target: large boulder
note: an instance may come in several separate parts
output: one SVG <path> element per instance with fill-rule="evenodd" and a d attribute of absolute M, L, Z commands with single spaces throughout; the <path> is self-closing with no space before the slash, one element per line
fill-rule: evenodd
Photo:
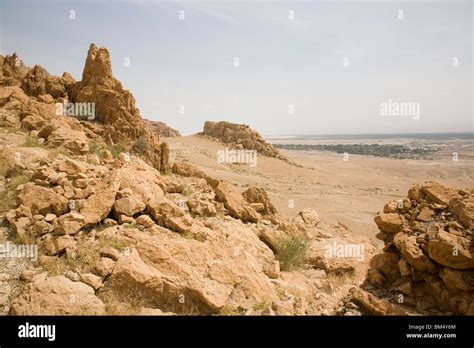
<path fill-rule="evenodd" d="M 50 189 L 32 184 L 33 183 L 26 183 L 18 196 L 19 203 L 30 209 L 33 215 L 38 214 L 45 215 L 51 213 L 58 215 L 58 216 L 64 214 L 69 210 L 68 205 L 68 200 L 59 194 Z"/>
<path fill-rule="evenodd" d="M 130 166 L 120 168 L 117 172 L 118 178 L 120 182 L 120 190 L 130 189 L 133 196 L 137 197 L 141 201 L 146 204 L 164 196 L 164 189 L 165 185 L 162 178 L 158 172 L 143 161 L 138 160 Z"/>
<path fill-rule="evenodd" d="M 44 273 L 34 277 L 31 283 L 12 301 L 10 313 L 13 315 L 100 315 L 105 314 L 105 307 L 101 300 L 96 297 L 93 288 L 81 282 L 74 282 L 63 276 L 51 277 Z"/>
<path fill-rule="evenodd" d="M 410 265 L 415 269 L 422 271 L 435 272 L 437 269 L 434 263 L 430 259 L 429 257 L 425 255 L 423 251 L 417 242 L 416 236 L 408 236 L 404 233 L 400 233 L 395 236 L 394 241 L 395 244 Z"/>
<path fill-rule="evenodd" d="M 128 216 L 132 216 L 144 210 L 146 206 L 146 204 L 138 198 L 132 194 L 131 189 L 124 189 L 126 190 L 119 191 L 117 195 L 117 199 L 114 204 L 114 211 L 117 216 L 124 215 Z"/>
<path fill-rule="evenodd" d="M 102 189 L 98 190 L 84 202 L 80 212 L 84 218 L 84 225 L 87 226 L 96 224 L 105 219 L 109 214 L 114 206 L 116 195 L 120 187 L 120 183 L 117 172 L 113 172 L 104 183 Z"/>
<path fill-rule="evenodd" d="M 38 136 L 47 139 L 47 144 L 56 147 L 62 146 L 74 153 L 79 154 L 85 153 L 89 151 L 88 140 L 86 134 L 82 131 L 73 129 L 65 120 L 57 118 L 52 120 L 41 129 Z"/>
<path fill-rule="evenodd" d="M 398 232 L 402 224 L 402 219 L 401 219 L 399 214 L 393 213 L 379 213 L 374 219 L 375 222 L 381 231 L 386 232 L 390 234 L 394 234 Z"/>
<path fill-rule="evenodd" d="M 257 222 L 260 216 L 249 204 L 239 192 L 232 187 L 228 182 L 221 181 L 215 186 L 214 190 L 216 195 L 216 199 L 220 202 L 222 202 L 233 218 L 239 219 L 245 222 Z"/>
<path fill-rule="evenodd" d="M 440 204 L 447 205 L 451 199 L 457 196 L 457 192 L 453 189 L 445 187 L 438 183 L 434 182 L 427 182 L 422 186 L 422 190 L 425 194 L 429 201 Z"/>
<path fill-rule="evenodd" d="M 457 197 L 452 199 L 449 204 L 449 210 L 456 215 L 463 224 L 470 229 L 474 229 L 474 196 L 470 196 L 463 199 Z"/>
<path fill-rule="evenodd" d="M 153 218 L 158 224 L 171 230 L 179 232 L 184 233 L 189 231 L 193 223 L 192 219 L 186 211 L 172 202 L 164 198 L 160 200 L 156 200 L 148 203 L 147 209 L 151 214 Z"/>
<path fill-rule="evenodd" d="M 334 237 L 330 239 L 322 240 L 315 239 L 310 241 L 309 248 L 306 255 L 305 262 L 312 267 L 324 269 L 327 273 L 344 274 L 356 277 L 364 277 L 370 263 L 369 262 L 375 250 L 373 243 L 367 238 L 362 236 L 342 236 L 340 237 Z"/>
<path fill-rule="evenodd" d="M 163 291 L 163 283 L 161 277 L 161 273 L 155 268 L 145 263 L 140 257 L 137 251 L 134 249 L 127 255 L 122 255 L 115 264 L 113 271 L 109 279 L 110 287 L 117 291 L 123 292 L 134 291 L 138 288 L 141 293 L 136 295 L 159 297 Z"/>
<path fill-rule="evenodd" d="M 271 303 L 278 299 L 275 289 L 264 271 L 275 262 L 273 254 L 267 246 L 260 241 L 252 229 L 237 219 L 215 221 L 212 230 L 195 223 L 193 227 L 203 237 L 198 240 L 182 236 L 157 226 L 142 232 L 137 229 L 124 229 L 116 227 L 129 238 L 133 239 L 137 254 L 132 250 L 129 257 L 122 256 L 123 262 L 117 261 L 130 270 L 121 272 L 122 266 L 117 265 L 114 274 L 120 273 L 124 275 L 118 278 L 113 275 L 110 279 L 109 286 L 113 288 L 119 279 L 129 279 L 137 291 L 151 292 L 155 295 L 154 300 L 166 308 L 189 312 L 192 308 L 203 314 L 218 313 L 224 306 L 237 307 L 244 307 L 264 301 Z M 159 291 L 160 279 L 162 283 L 161 292 Z M 134 267 L 128 267 L 129 262 Z"/>
<path fill-rule="evenodd" d="M 252 186 L 242 193 L 247 202 L 254 204 L 261 204 L 262 208 L 258 211 L 263 215 L 269 215 L 277 213 L 276 209 L 272 203 L 267 193 L 263 188 L 256 186 Z"/>
<path fill-rule="evenodd" d="M 80 231 L 85 224 L 85 219 L 83 215 L 76 212 L 70 212 L 63 215 L 53 221 L 54 233 L 61 235 L 71 235 L 75 234 Z"/>
<path fill-rule="evenodd" d="M 469 239 L 459 236 L 453 235 L 444 231 L 439 231 L 436 236 L 429 239 L 428 249 L 430 258 L 442 265 L 456 269 L 467 269 L 474 268 L 474 246 Z"/>

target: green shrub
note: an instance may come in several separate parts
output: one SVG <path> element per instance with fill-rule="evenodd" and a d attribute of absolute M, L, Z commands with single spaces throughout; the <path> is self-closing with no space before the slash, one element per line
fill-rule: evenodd
<path fill-rule="evenodd" d="M 95 142 L 90 142 L 89 145 L 89 151 L 91 154 L 95 154 L 99 156 L 100 156 L 101 148 L 101 146 Z"/>
<path fill-rule="evenodd" d="M 309 242 L 307 238 L 302 235 L 295 236 L 291 235 L 281 239 L 277 244 L 276 249 L 276 256 L 280 263 L 281 270 L 286 271 L 292 270 L 299 267 L 305 259 L 306 254 L 309 247 Z"/>
<path fill-rule="evenodd" d="M 10 168 L 10 164 L 8 160 L 6 158 L 2 157 L 0 159 L 0 176 L 6 176 L 6 175 Z"/>
<path fill-rule="evenodd" d="M 149 144 L 145 137 L 139 137 L 133 144 L 131 150 L 134 153 L 142 155 L 146 153 L 149 147 Z"/>
<path fill-rule="evenodd" d="M 24 147 L 38 147 L 43 146 L 37 141 L 39 140 L 35 137 L 31 136 L 27 136 L 25 139 L 25 142 L 23 144 Z"/>
<path fill-rule="evenodd" d="M 112 146 L 109 146 L 108 148 L 111 153 L 114 159 L 118 157 L 120 153 L 124 152 L 124 153 L 128 151 L 127 147 L 125 144 L 119 143 Z"/>

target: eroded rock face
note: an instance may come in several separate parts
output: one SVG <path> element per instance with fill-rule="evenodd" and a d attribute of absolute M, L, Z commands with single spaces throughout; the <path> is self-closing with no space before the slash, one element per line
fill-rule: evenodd
<path fill-rule="evenodd" d="M 98 48 L 95 44 L 91 44 L 88 53 L 82 76 L 82 80 L 79 84 L 72 99 L 76 102 L 84 102 L 95 103 L 96 116 L 96 120 L 103 124 L 112 126 L 115 131 L 123 134 L 133 139 L 137 139 L 142 134 L 141 118 L 138 110 L 135 105 L 135 101 L 131 93 L 123 88 L 120 82 L 113 77 L 109 51 L 105 48 Z M 117 136 L 111 140 L 120 140 Z"/>
<path fill-rule="evenodd" d="M 474 312 L 474 295 L 472 291 L 474 284 L 474 249 L 472 229 L 472 201 L 474 196 L 472 190 L 457 190 L 445 187 L 435 182 L 427 182 L 426 184 L 413 186 L 408 193 L 408 197 L 397 204 L 387 204 L 384 209 L 385 213 L 380 214 L 374 219 L 382 233 L 376 236 L 385 242 L 384 253 L 376 255 L 372 260 L 370 269 L 367 276 L 367 282 L 375 294 L 391 297 L 392 301 L 410 310 L 425 314 L 444 314 L 445 312 L 471 316 Z M 386 309 L 376 308 L 382 306 L 382 302 L 372 299 L 373 295 L 358 293 L 358 299 L 369 311 L 378 314 L 387 314 L 391 306 L 383 305 Z"/>
<path fill-rule="evenodd" d="M 0 86 L 20 86 L 22 81 L 26 74 L 28 69 L 23 65 L 23 63 L 15 52 L 10 56 L 0 56 Z"/>
<path fill-rule="evenodd" d="M 284 160 L 288 160 L 280 154 L 278 150 L 264 140 L 259 133 L 252 129 L 247 125 L 235 124 L 223 121 L 217 122 L 206 121 L 204 125 L 203 134 L 213 138 L 218 139 L 224 143 L 238 149 L 255 150 L 260 155 L 278 158 Z"/>
<path fill-rule="evenodd" d="M 89 151 L 88 144 L 98 136 L 102 137 L 110 146 L 119 143 L 134 145 L 139 139 L 142 145 L 140 155 L 156 168 L 163 171 L 168 168 L 169 148 L 160 141 L 158 134 L 144 125 L 132 94 L 123 88 L 121 83 L 113 76 L 109 53 L 106 48 L 98 48 L 95 44 L 91 44 L 83 71 L 82 81 L 76 82 L 70 74 L 64 73 L 62 77 L 50 75 L 43 67 L 36 65 L 30 69 L 26 68 L 16 55 L 0 57 L 0 86 L 10 86 L 0 92 L 0 126 L 21 127 L 30 131 L 39 131 L 39 137 L 45 139 L 47 145 L 54 147 L 63 147 L 75 154 L 83 154 Z M 91 107 L 86 119 L 97 121 L 93 124 L 85 120 L 86 115 L 66 114 L 64 110 L 58 109 L 58 104 L 71 106 L 86 105 Z"/>
<path fill-rule="evenodd" d="M 162 157 L 162 148 L 159 141 L 159 136 L 144 126 L 138 109 L 135 105 L 135 100 L 133 96 L 129 91 L 124 89 L 119 81 L 113 77 L 109 51 L 105 48 L 98 48 L 95 44 L 91 44 L 87 57 L 83 72 L 82 81 L 77 84 L 74 89 L 74 95 L 70 98 L 75 102 L 95 103 L 95 119 L 106 126 L 104 137 L 110 139 L 114 143 L 126 141 L 135 141 L 139 139 L 145 144 L 142 149 L 142 156 L 150 161 L 158 170 L 165 170 L 168 162 L 167 153 Z"/>

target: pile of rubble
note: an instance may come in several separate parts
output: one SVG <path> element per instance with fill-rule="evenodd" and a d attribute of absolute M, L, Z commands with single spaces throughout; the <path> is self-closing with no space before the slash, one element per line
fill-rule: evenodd
<path fill-rule="evenodd" d="M 474 190 L 455 190 L 433 182 L 428 182 L 422 185 L 416 185 L 409 190 L 407 198 L 399 201 L 390 201 L 384 206 L 383 213 L 378 214 L 374 219 L 381 232 L 376 237 L 384 241 L 385 246 L 383 252 L 374 256 L 371 261 L 371 268 L 368 272 L 364 290 L 356 289 L 351 300 L 361 305 L 371 314 L 443 314 L 474 315 L 474 245 L 473 238 L 474 216 Z"/>

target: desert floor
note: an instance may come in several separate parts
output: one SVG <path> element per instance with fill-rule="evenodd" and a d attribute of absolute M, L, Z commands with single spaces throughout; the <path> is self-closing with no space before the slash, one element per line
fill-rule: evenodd
<path fill-rule="evenodd" d="M 277 209 L 286 216 L 294 216 L 303 208 L 313 208 L 318 212 L 321 219 L 320 227 L 333 231 L 338 229 L 342 232 L 364 235 L 373 239 L 378 230 L 373 220 L 375 214 L 383 209 L 384 204 L 390 200 L 405 198 L 409 188 L 414 184 L 432 180 L 456 188 L 474 187 L 474 147 L 468 142 L 452 141 L 445 150 L 435 154 L 434 160 L 405 160 L 356 155 L 350 155 L 348 160 L 344 161 L 342 155 L 334 153 L 313 151 L 295 151 L 281 150 L 282 154 L 303 167 L 297 167 L 280 160 L 258 155 L 256 167 L 242 164 L 222 164 L 217 162 L 217 151 L 224 149 L 224 145 L 200 136 L 191 136 L 165 139 L 170 145 L 170 161 L 183 160 L 196 165 L 207 173 L 235 184 L 243 190 L 250 185 L 257 184 L 265 188 Z M 458 161 L 453 161 L 452 155 L 454 151 L 458 152 Z M 291 209 L 290 199 L 294 203 Z"/>

